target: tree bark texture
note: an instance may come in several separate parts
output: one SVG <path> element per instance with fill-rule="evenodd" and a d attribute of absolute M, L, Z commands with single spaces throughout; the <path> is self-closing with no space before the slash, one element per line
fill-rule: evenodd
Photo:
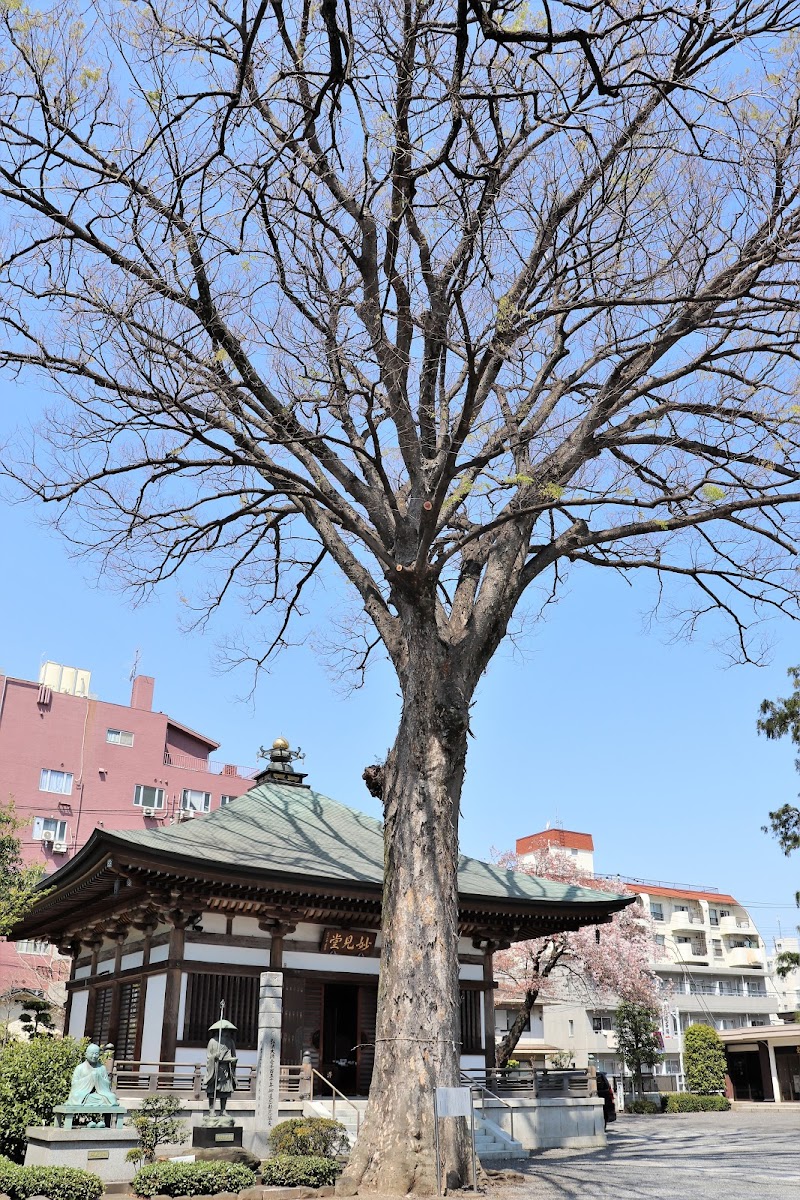
<path fill-rule="evenodd" d="M 459 804 L 465 764 L 468 709 L 450 674 L 448 655 L 435 633 L 418 631 L 412 642 L 404 684 L 404 705 L 397 737 L 386 764 L 383 795 L 385 823 L 381 966 L 375 1063 L 365 1123 L 337 1190 L 345 1196 L 369 1189 L 394 1194 L 436 1192 L 433 1091 L 436 1086 L 458 1086 L 460 1061 L 460 1011 L 458 978 L 457 831 Z M 466 1120 L 450 1119 L 440 1122 L 442 1182 L 449 1190 L 470 1181 Z"/>

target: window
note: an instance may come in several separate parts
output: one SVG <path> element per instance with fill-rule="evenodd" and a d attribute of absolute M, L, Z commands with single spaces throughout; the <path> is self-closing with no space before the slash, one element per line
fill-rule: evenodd
<path fill-rule="evenodd" d="M 156 809 L 163 809 L 164 805 L 164 790 L 161 788 L 142 785 L 136 785 L 133 805 L 141 807 L 148 807 Z"/>
<path fill-rule="evenodd" d="M 220 806 L 226 806 L 232 802 L 236 797 L 232 795 L 221 795 L 220 800 Z"/>
<path fill-rule="evenodd" d="M 710 907 L 709 910 L 709 918 L 711 926 L 719 926 L 719 914 L 717 909 Z"/>
<path fill-rule="evenodd" d="M 655 942 L 657 946 L 664 947 L 665 945 L 665 935 L 655 935 Z"/>
<path fill-rule="evenodd" d="M 574 1037 L 574 1020 L 570 1019 L 568 1022 L 569 1037 L 571 1038 Z"/>
<path fill-rule="evenodd" d="M 713 954 L 715 958 L 723 958 L 723 951 L 721 939 L 712 939 Z"/>
<path fill-rule="evenodd" d="M 654 921 L 664 921 L 663 908 L 663 903 L 650 902 L 650 915 Z"/>
<path fill-rule="evenodd" d="M 27 954 L 44 955 L 49 953 L 50 945 L 48 941 L 43 939 L 29 939 L 16 942 L 16 948 L 19 954 Z"/>
<path fill-rule="evenodd" d="M 689 909 L 688 906 L 680 904 L 675 904 L 673 909 L 677 912 L 688 913 Z"/>
<path fill-rule="evenodd" d="M 225 1014 L 237 1027 L 237 1047 L 254 1050 L 257 1045 L 258 1021 L 259 975 L 224 974 L 220 973 L 209 974 L 189 971 L 187 979 L 186 1011 L 182 1042 L 204 1047 L 208 1041 L 208 1027 L 219 1019 L 220 1000 L 224 998 L 226 1002 Z"/>
<path fill-rule="evenodd" d="M 611 1031 L 613 1028 L 613 1021 L 611 1017 L 606 1017 L 596 1016 L 592 1018 L 592 1027 L 594 1032 L 597 1033 L 605 1031 Z"/>
<path fill-rule="evenodd" d="M 111 985 L 96 989 L 95 996 L 95 1006 L 90 1037 L 95 1044 L 101 1047 L 105 1046 L 110 1040 L 111 1026 L 111 1017 L 115 987 Z"/>
<path fill-rule="evenodd" d="M 758 980 L 748 980 L 748 994 L 752 996 L 766 996 L 766 988 L 764 980 L 760 979 Z"/>
<path fill-rule="evenodd" d="M 136 1050 L 136 1035 L 140 1000 L 141 984 L 137 981 L 119 985 L 119 1007 L 117 1027 L 114 1040 L 115 1048 L 115 1058 L 119 1061 L 130 1060 L 134 1058 Z"/>
<path fill-rule="evenodd" d="M 679 935 L 675 937 L 676 943 L 681 944 L 691 944 L 691 938 L 686 935 Z"/>
<path fill-rule="evenodd" d="M 495 1015 L 496 1030 L 502 1033 L 506 1032 L 512 1028 L 518 1014 L 518 1009 L 508 1009 L 498 1008 Z M 529 1014 L 525 1023 L 522 1028 L 522 1032 L 531 1032 L 531 1015 Z"/>
<path fill-rule="evenodd" d="M 461 989 L 460 1000 L 461 1054 L 473 1054 L 480 1053 L 483 1048 L 482 1040 L 480 991 L 472 989 Z"/>
<path fill-rule="evenodd" d="M 65 842 L 67 838 L 67 821 L 54 818 L 37 817 L 33 820 L 33 840 L 52 842 Z"/>
<path fill-rule="evenodd" d="M 210 807 L 211 794 L 210 793 L 192 789 L 185 789 L 182 791 L 181 804 L 181 811 L 205 812 L 209 811 Z"/>
<path fill-rule="evenodd" d="M 106 738 L 107 743 L 125 746 L 133 746 L 134 742 L 134 736 L 132 732 L 108 728 Z"/>
<path fill-rule="evenodd" d="M 765 1026 L 768 1023 L 766 1017 L 758 1016 L 750 1016 L 749 1021 L 750 1026 L 753 1027 Z"/>
<path fill-rule="evenodd" d="M 719 914 L 720 918 L 722 918 L 730 916 L 730 910 L 720 909 Z"/>
<path fill-rule="evenodd" d="M 73 774 L 66 772 L 46 769 L 42 769 L 40 773 L 40 778 L 39 791 L 48 792 L 66 795 L 71 795 L 73 784 Z"/>

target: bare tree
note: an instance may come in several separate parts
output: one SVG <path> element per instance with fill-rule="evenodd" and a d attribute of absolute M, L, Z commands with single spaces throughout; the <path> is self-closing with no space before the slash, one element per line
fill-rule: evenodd
<path fill-rule="evenodd" d="M 234 8 L 169 0 L 28 8 L 2 0 L 0 190 L 4 203 L 0 306 L 7 371 L 40 370 L 66 397 L 14 471 L 73 539 L 96 548 L 137 587 L 153 586 L 195 559 L 216 564 L 212 607 L 241 585 L 254 605 L 278 615 L 265 656 L 279 648 L 327 558 L 350 584 L 365 613 L 365 651 L 381 646 L 395 666 L 404 701 L 397 737 L 384 768 L 370 779 L 385 804 L 386 868 L 377 1050 L 370 1108 L 341 1188 L 433 1189 L 431 1086 L 458 1083 L 456 856 L 458 813 L 473 692 L 525 595 L 554 596 L 570 567 L 597 566 L 675 581 L 689 628 L 705 613 L 730 617 L 739 655 L 749 655 L 748 619 L 797 611 L 796 507 L 800 494 L 797 388 L 798 130 L 798 3 L 785 0 L 527 5 L 466 0 L 244 0 Z M 444 1144 L 448 1182 L 465 1178 L 463 1134 Z"/>

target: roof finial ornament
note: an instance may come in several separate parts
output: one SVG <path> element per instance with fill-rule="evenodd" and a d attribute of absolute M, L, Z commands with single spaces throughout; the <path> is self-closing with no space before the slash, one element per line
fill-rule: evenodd
<path fill-rule="evenodd" d="M 268 751 L 262 746 L 257 757 L 269 760 L 267 767 L 257 775 L 256 782 L 270 780 L 297 785 L 301 784 L 306 775 L 296 771 L 293 766 L 295 760 L 303 761 L 305 756 L 299 747 L 295 750 L 291 750 L 289 741 L 284 737 L 280 736 L 274 740 L 271 747 Z"/>

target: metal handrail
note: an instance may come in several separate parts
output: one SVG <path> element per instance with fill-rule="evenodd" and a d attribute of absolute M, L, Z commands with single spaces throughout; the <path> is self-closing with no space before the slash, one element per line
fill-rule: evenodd
<path fill-rule="evenodd" d="M 335 1114 L 336 1096 L 339 1096 L 344 1102 L 352 1107 L 356 1115 L 356 1133 L 358 1138 L 360 1131 L 360 1120 L 361 1114 L 359 1108 L 334 1085 L 331 1080 L 322 1075 L 317 1069 L 312 1067 L 312 1097 L 313 1095 L 313 1077 L 317 1077 L 325 1086 L 329 1087 L 334 1094 L 332 1100 L 332 1118 L 335 1119 Z"/>
<path fill-rule="evenodd" d="M 466 1073 L 461 1072 L 460 1078 L 462 1083 L 468 1085 L 471 1091 L 478 1091 L 481 1095 L 481 1116 L 485 1121 L 485 1095 L 490 1097 L 509 1110 L 510 1118 L 510 1135 L 513 1142 L 514 1139 L 514 1110 L 511 1104 L 483 1085 L 473 1080 Z"/>

